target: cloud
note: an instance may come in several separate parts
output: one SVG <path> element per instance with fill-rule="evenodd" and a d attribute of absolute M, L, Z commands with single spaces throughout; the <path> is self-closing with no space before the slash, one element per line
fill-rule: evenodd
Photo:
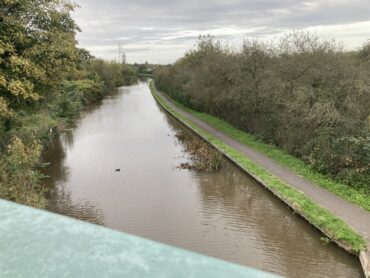
<path fill-rule="evenodd" d="M 141 62 L 146 61 L 164 63 L 173 62 L 193 46 L 198 35 L 210 33 L 221 39 L 228 40 L 237 43 L 246 37 L 253 38 L 270 39 L 290 30 L 306 30 L 315 31 L 343 41 L 345 46 L 349 48 L 358 47 L 370 37 L 370 6 L 368 0 L 307 0 L 303 1 L 295 0 L 217 0 L 209 1 L 189 0 L 185 1 L 173 0 L 137 0 L 133 1 L 123 0 L 74 0 L 81 7 L 75 11 L 73 16 L 83 31 L 78 34 L 79 45 L 88 49 L 95 55 L 107 59 L 115 59 L 120 41 L 124 44 L 129 62 Z"/>

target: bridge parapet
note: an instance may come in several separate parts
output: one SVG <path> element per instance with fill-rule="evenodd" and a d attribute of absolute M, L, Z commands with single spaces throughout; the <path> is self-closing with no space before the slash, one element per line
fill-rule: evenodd
<path fill-rule="evenodd" d="M 0 277 L 6 278 L 11 277 L 90 277 L 203 277 L 228 277 L 273 278 L 278 276 L 272 274 L 234 264 L 181 249 L 95 225 L 48 212 L 27 207 L 6 201 L 0 200 Z"/>

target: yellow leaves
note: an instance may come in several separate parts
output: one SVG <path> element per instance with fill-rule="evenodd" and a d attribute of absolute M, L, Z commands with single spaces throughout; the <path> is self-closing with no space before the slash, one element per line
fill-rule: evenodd
<path fill-rule="evenodd" d="M 8 5 L 13 5 L 17 4 L 18 1 L 16 0 L 4 0 L 5 4 Z"/>
<path fill-rule="evenodd" d="M 8 107 L 6 100 L 4 98 L 0 97 L 0 117 L 7 117 L 11 116 L 12 113 L 11 112 Z"/>
<path fill-rule="evenodd" d="M 26 80 L 25 81 L 17 80 L 13 80 L 9 82 L 7 87 L 11 94 L 13 94 L 15 96 L 20 96 L 26 99 L 31 98 L 29 99 L 37 100 L 39 99 L 39 95 L 37 93 L 33 92 L 33 85 L 30 81 Z"/>
<path fill-rule="evenodd" d="M 27 95 L 27 93 L 28 93 L 26 89 L 23 85 L 23 83 L 19 80 L 14 80 L 10 82 L 7 87 L 11 93 L 12 94 L 16 96 L 23 95 Z"/>
<path fill-rule="evenodd" d="M 13 73 L 22 74 L 33 78 L 42 79 L 46 76 L 43 70 L 32 62 L 31 60 L 26 58 L 14 55 L 10 57 L 9 61 L 12 68 Z"/>
<path fill-rule="evenodd" d="M 39 94 L 46 93 L 50 90 L 56 88 L 62 80 L 67 79 L 74 78 L 76 72 L 79 67 L 79 57 L 76 45 L 75 33 L 77 28 L 70 14 L 75 5 L 66 0 L 34 1 L 2 0 L 5 11 L 10 10 L 2 19 L 3 24 L 6 28 L 1 28 L 0 33 L 0 88 L 3 98 L 15 99 L 9 95 L 16 96 L 19 102 L 25 99 L 29 99 L 36 100 L 40 98 Z M 5 78 L 1 78 L 2 74 Z"/>
<path fill-rule="evenodd" d="M 29 71 L 30 63 L 31 62 L 27 59 L 14 55 L 12 56 L 11 56 L 9 60 L 12 67 L 12 71 L 15 72 L 19 73 L 23 70 L 25 71 Z"/>
<path fill-rule="evenodd" d="M 7 83 L 5 77 L 4 76 L 0 74 L 0 87 L 6 87 Z"/>
<path fill-rule="evenodd" d="M 43 196 L 44 189 L 41 187 L 40 180 L 43 177 L 41 173 L 37 170 L 40 164 L 39 161 L 42 149 L 42 147 L 39 142 L 34 140 L 30 143 L 24 144 L 21 139 L 15 136 L 7 147 L 7 152 L 0 158 L 0 178 L 1 182 L 0 191 L 0 198 L 3 198 L 24 204 L 39 207 L 45 207 L 45 200 Z"/>
<path fill-rule="evenodd" d="M 26 80 L 13 80 L 9 82 L 8 83 L 4 76 L 0 74 L 0 88 L 3 88 L 9 92 L 13 95 L 18 97 L 22 97 L 24 99 L 28 99 L 37 100 L 41 97 L 38 94 L 33 91 L 34 86 L 30 81 Z M 11 116 L 11 112 L 8 108 L 8 106 L 6 100 L 2 97 L 0 97 L 0 116 Z"/>
<path fill-rule="evenodd" d="M 0 65 L 4 59 L 1 57 L 4 53 L 8 52 L 9 53 L 13 53 L 14 51 L 14 46 L 12 44 L 8 43 L 5 42 L 0 40 Z"/>
<path fill-rule="evenodd" d="M 4 52 L 6 51 L 5 44 L 4 46 L 2 42 L 0 42 L 0 55 L 4 54 Z"/>
<path fill-rule="evenodd" d="M 36 142 L 34 142 L 29 146 L 25 146 L 20 138 L 19 138 L 15 136 L 12 141 L 12 142 L 7 148 L 7 152 L 9 159 L 10 157 L 10 162 L 12 162 L 22 168 L 21 165 L 30 165 L 30 166 L 38 162 L 42 150 L 42 146 Z"/>
<path fill-rule="evenodd" d="M 328 125 L 334 124 L 334 123 L 338 122 L 341 116 L 340 113 L 336 107 L 334 102 L 328 102 L 330 101 L 326 102 L 319 102 L 315 103 L 310 112 L 312 115 L 311 117 L 316 119 L 323 124 Z"/>

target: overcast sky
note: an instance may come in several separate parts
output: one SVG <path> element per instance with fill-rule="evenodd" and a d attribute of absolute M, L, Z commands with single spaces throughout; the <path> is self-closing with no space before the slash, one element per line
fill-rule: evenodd
<path fill-rule="evenodd" d="M 93 55 L 107 59 L 116 59 L 120 41 L 123 45 L 129 62 L 171 63 L 184 54 L 189 48 L 193 47 L 199 35 L 209 33 L 236 46 L 245 38 L 257 38 L 265 40 L 275 39 L 283 33 L 295 30 L 310 30 L 341 41 L 346 48 L 355 48 L 360 46 L 370 38 L 370 0 L 243 0 L 128 0 L 73 0 L 80 6 L 73 15 L 82 30 L 78 35 L 79 46 L 89 49 Z"/>

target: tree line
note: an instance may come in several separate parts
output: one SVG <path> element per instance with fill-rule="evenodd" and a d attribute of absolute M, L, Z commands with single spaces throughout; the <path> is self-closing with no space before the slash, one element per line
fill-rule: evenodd
<path fill-rule="evenodd" d="M 75 9 L 76 5 L 67 0 L 0 0 L 0 160 L 0 197 L 25 204 L 41 207 L 46 205 L 44 194 L 48 189 L 42 186 L 42 176 L 39 170 L 43 165 L 40 161 L 42 151 L 52 136 L 51 131 L 57 126 L 61 128 L 69 124 L 73 118 L 79 115 L 81 108 L 102 97 L 116 87 L 136 83 L 137 75 L 132 66 L 122 63 L 97 59 L 91 55 L 88 51 L 77 46 L 76 33 L 80 30 L 71 16 L 71 12 Z"/>
<path fill-rule="evenodd" d="M 153 74 L 158 88 L 183 104 L 195 110 L 208 113 L 220 118 L 268 143 L 274 144 L 306 162 L 315 169 L 360 190 L 370 194 L 370 43 L 365 44 L 361 49 L 354 51 L 344 51 L 340 44 L 332 40 L 324 39 L 317 35 L 304 32 L 294 32 L 286 35 L 277 42 L 263 42 L 255 40 L 245 40 L 241 48 L 231 48 L 209 35 L 200 37 L 195 48 L 189 51 L 173 65 L 157 67 Z"/>

